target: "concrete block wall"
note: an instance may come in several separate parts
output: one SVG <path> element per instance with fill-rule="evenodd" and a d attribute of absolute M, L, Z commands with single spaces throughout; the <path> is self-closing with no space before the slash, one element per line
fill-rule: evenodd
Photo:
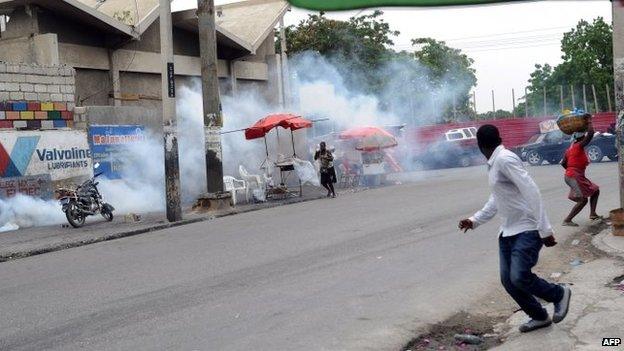
<path fill-rule="evenodd" d="M 29 129 L 48 129 L 73 127 L 73 112 L 75 105 L 75 69 L 64 65 L 54 66 L 41 66 L 29 64 L 0 62 L 0 128 Z"/>

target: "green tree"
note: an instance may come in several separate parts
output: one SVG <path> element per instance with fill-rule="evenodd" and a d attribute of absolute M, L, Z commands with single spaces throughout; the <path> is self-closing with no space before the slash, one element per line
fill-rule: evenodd
<path fill-rule="evenodd" d="M 583 108 L 583 85 L 586 86 L 588 109 L 594 111 L 593 95 L 591 89 L 591 85 L 596 86 L 599 109 L 605 111 L 608 105 L 605 85 L 612 86 L 613 78 L 612 27 L 600 16 L 590 23 L 584 20 L 579 21 L 576 27 L 565 33 L 561 42 L 562 58 L 563 62 L 555 67 L 548 65 L 537 65 L 529 80 L 528 95 L 529 115 L 543 115 L 544 99 L 544 87 L 546 87 L 546 101 L 547 113 L 554 114 L 559 113 L 560 105 L 561 85 L 564 95 L 564 108 L 572 108 L 572 95 L 570 86 L 573 85 L 576 107 Z"/>
<path fill-rule="evenodd" d="M 393 51 L 387 48 L 393 44 L 392 38 L 400 33 L 391 29 L 389 25 L 381 18 L 383 11 L 375 11 L 371 14 L 352 17 L 347 21 L 340 21 L 327 18 L 323 13 L 310 15 L 296 26 L 290 26 L 286 28 L 286 36 L 288 44 L 287 52 L 290 56 L 301 52 L 310 51 L 315 52 L 334 61 L 340 63 L 337 67 L 341 72 L 349 85 L 353 87 L 359 87 L 368 92 L 375 91 L 379 88 L 380 78 L 374 73 L 393 56 Z M 280 50 L 280 41 L 276 39 L 276 49 Z"/>
<path fill-rule="evenodd" d="M 414 53 L 414 58 L 427 69 L 428 89 L 432 89 L 444 95 L 445 106 L 444 107 L 443 116 L 450 120 L 453 115 L 453 99 L 455 103 L 455 115 L 467 116 L 473 114 L 470 99 L 470 90 L 476 85 L 477 79 L 475 74 L 476 72 L 472 65 L 475 61 L 459 50 L 448 46 L 445 42 L 436 40 L 431 38 L 418 38 L 412 40 L 412 44 L 419 47 Z"/>
<path fill-rule="evenodd" d="M 500 109 L 495 112 L 490 111 L 483 113 L 478 114 L 477 117 L 478 119 L 483 120 L 504 119 L 511 118 L 514 116 L 512 112 Z"/>
<path fill-rule="evenodd" d="M 285 32 L 288 44 L 287 52 L 291 56 L 305 52 L 310 52 L 327 59 L 333 63 L 349 89 L 378 96 L 383 108 L 409 115 L 414 122 L 418 122 L 416 114 L 441 114 L 446 120 L 473 118 L 469 92 L 476 84 L 475 70 L 472 68 L 473 60 L 459 50 L 449 47 L 444 42 L 429 38 L 419 38 L 412 40 L 413 51 L 396 52 L 390 48 L 393 44 L 392 39 L 400 33 L 392 30 L 382 17 L 383 11 L 376 11 L 371 14 L 352 17 L 347 21 L 329 19 L 323 13 L 310 15 L 295 26 L 288 26 Z M 315 78 L 318 72 L 296 72 L 301 78 Z M 280 51 L 280 40 L 276 37 L 276 49 Z M 456 105 L 453 112 L 453 100 Z"/>

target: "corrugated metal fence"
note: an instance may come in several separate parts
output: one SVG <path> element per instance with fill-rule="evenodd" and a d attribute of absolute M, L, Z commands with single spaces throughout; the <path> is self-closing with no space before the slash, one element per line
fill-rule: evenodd
<path fill-rule="evenodd" d="M 421 145 L 440 139 L 444 133 L 450 129 L 469 127 L 473 126 L 478 127 L 485 124 L 491 124 L 497 126 L 501 132 L 501 136 L 505 145 L 510 148 L 523 144 L 533 135 L 539 133 L 539 123 L 545 120 L 552 119 L 552 116 L 546 117 L 522 118 L 466 122 L 424 126 L 409 128 L 405 131 L 405 137 L 409 140 Z M 615 112 L 601 112 L 593 115 L 593 120 L 596 131 L 606 132 L 608 127 L 615 122 Z"/>

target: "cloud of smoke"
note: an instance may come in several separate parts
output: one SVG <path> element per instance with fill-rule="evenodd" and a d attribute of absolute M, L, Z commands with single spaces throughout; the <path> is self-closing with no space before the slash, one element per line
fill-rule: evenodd
<path fill-rule="evenodd" d="M 295 131 L 295 139 L 299 144 L 305 135 L 318 136 L 356 126 L 373 125 L 377 126 L 426 124 L 439 120 L 443 109 L 439 106 L 449 106 L 462 87 L 450 83 L 450 78 L 433 83 L 428 71 L 414 60 L 400 59 L 392 60 L 374 73 L 385 80 L 384 89 L 372 93 L 347 85 L 344 74 L 357 75 L 357 71 L 345 73 L 344 63 L 336 59 L 322 57 L 315 53 L 305 52 L 289 59 L 294 102 L 289 111 L 283 111 L 280 106 L 266 101 L 264 87 L 243 84 L 236 95 L 222 95 L 224 131 L 244 129 L 268 114 L 279 112 L 297 113 L 311 119 L 328 117 L 329 121 L 315 123 L 312 131 Z M 125 154 L 127 168 L 122 171 L 122 180 L 100 180 L 100 190 L 105 200 L 116 208 L 118 214 L 163 211 L 165 207 L 163 137 L 151 132 L 145 140 L 128 148 Z M 182 201 L 186 205 L 191 204 L 198 195 L 206 191 L 206 182 L 202 104 L 200 80 L 195 80 L 192 85 L 180 89 L 177 102 Z M 44 201 L 20 195 L 0 202 L 0 226 L 13 222 L 21 227 L 62 223 L 64 215 L 56 201 Z M 245 140 L 243 131 L 222 134 L 223 165 L 224 174 L 239 177 L 238 166 L 242 165 L 252 173 L 259 174 L 266 156 L 264 139 Z M 274 161 L 276 153 L 290 155 L 290 133 L 281 129 L 279 144 L 274 130 L 267 137 L 267 147 Z M 409 170 L 413 152 L 419 147 L 411 137 L 399 141 L 402 156 L 400 160 Z M 312 156 L 299 150 L 298 156 L 307 160 Z"/>
<path fill-rule="evenodd" d="M 65 216 L 61 211 L 60 205 L 54 201 L 48 201 L 20 194 L 7 199 L 0 199 L 0 227 L 4 227 L 7 230 L 13 230 L 26 227 L 57 224 L 61 223 L 65 220 Z"/>

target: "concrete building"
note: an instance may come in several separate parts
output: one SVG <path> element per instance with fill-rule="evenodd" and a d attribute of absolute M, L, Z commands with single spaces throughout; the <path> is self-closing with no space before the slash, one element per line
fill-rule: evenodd
<path fill-rule="evenodd" d="M 160 49 L 158 0 L 108 0 L 104 2 L 93 0 L 0 0 L 0 14 L 9 17 L 5 30 L 0 33 L 0 61 L 44 65 L 66 65 L 75 68 L 75 102 L 77 106 L 140 106 L 160 112 Z M 290 7 L 284 0 L 251 0 L 216 7 L 218 66 L 222 94 L 234 94 L 245 89 L 259 88 L 268 102 L 279 103 L 282 88 L 280 55 L 275 53 L 275 28 Z M 194 78 L 200 76 L 199 47 L 195 9 L 173 13 L 173 32 L 177 89 L 193 83 Z"/>

